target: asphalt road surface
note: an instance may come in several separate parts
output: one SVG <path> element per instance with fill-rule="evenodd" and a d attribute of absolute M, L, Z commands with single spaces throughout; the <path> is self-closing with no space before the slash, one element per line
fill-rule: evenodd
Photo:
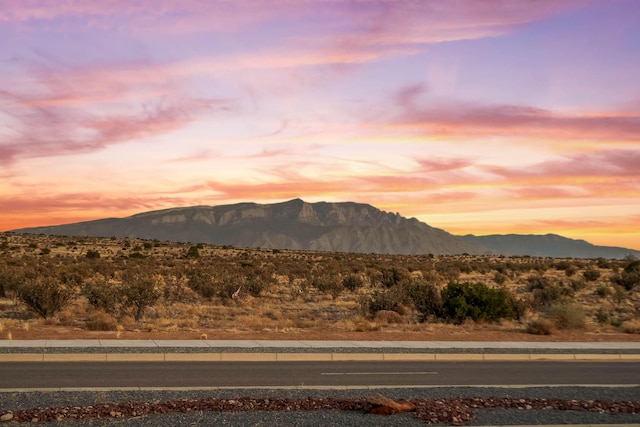
<path fill-rule="evenodd" d="M 121 362 L 81 363 L 77 362 L 31 363 L 0 363 L 0 389 L 102 387 L 111 388 L 134 387 L 184 388 L 195 387 L 242 387 L 395 386 L 472 386 L 565 385 L 640 385 L 640 363 L 634 362 L 440 362 L 334 362 Z"/>

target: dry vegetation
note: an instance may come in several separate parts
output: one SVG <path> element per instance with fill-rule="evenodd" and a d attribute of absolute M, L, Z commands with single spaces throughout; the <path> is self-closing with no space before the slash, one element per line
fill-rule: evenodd
<path fill-rule="evenodd" d="M 289 339 L 536 340 L 640 340 L 640 262 L 635 260 L 561 259 L 526 257 L 441 256 L 402 256 L 230 248 L 133 239 L 64 237 L 0 233 L 0 339 L 59 338 L 157 338 L 211 339 L 254 338 Z"/>

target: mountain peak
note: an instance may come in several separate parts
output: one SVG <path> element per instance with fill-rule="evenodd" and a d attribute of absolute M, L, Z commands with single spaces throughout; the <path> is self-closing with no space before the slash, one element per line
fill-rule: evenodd
<path fill-rule="evenodd" d="M 244 247 L 260 247 L 278 249 L 301 249 L 327 251 L 402 254 L 437 254 L 482 253 L 482 249 L 442 230 L 433 228 L 414 219 L 409 220 L 397 214 L 384 212 L 370 205 L 351 202 L 330 203 L 326 202 L 307 203 L 298 197 L 288 201 L 272 204 L 241 203 L 230 205 L 174 208 L 142 213 L 125 218 L 93 221 L 57 226 L 32 228 L 15 231 L 61 235 L 133 237 L 174 241 L 185 241 Z"/>
<path fill-rule="evenodd" d="M 125 218 L 111 218 L 57 226 L 38 227 L 18 230 L 14 232 L 76 236 L 141 238 L 245 247 L 259 247 L 275 249 L 296 249 L 343 252 L 394 254 L 491 254 L 589 258 L 623 258 L 629 255 L 640 257 L 640 252 L 622 248 L 596 246 L 582 240 L 569 239 L 556 234 L 530 235 L 454 236 L 441 229 L 434 228 L 414 218 L 408 219 L 396 213 L 385 212 L 370 205 L 352 202 L 324 202 L 308 203 L 299 198 L 273 204 L 241 203 L 229 205 L 180 207 L 141 213 Z"/>

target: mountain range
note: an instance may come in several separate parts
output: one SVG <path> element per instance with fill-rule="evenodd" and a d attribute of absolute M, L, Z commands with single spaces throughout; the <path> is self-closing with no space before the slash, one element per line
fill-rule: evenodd
<path fill-rule="evenodd" d="M 284 202 L 272 204 L 242 203 L 229 205 L 181 207 L 147 212 L 124 218 L 109 218 L 70 224 L 18 229 L 11 232 L 75 236 L 124 237 L 225 245 L 241 247 L 391 254 L 490 254 L 590 258 L 623 258 L 629 255 L 640 256 L 640 252 L 624 248 L 596 246 L 582 240 L 574 240 L 556 235 L 528 235 L 456 236 L 412 218 L 406 218 L 396 213 L 384 212 L 370 205 L 352 202 L 330 203 L 326 202 L 308 203 L 299 198 Z"/>

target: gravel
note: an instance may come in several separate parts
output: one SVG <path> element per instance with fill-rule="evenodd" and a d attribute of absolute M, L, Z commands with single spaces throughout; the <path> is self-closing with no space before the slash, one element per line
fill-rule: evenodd
<path fill-rule="evenodd" d="M 440 410 L 448 411 L 450 417 L 441 425 L 452 425 L 451 416 L 462 399 L 478 399 L 478 403 L 485 403 L 490 397 L 524 409 L 496 407 L 489 409 L 469 408 L 469 402 L 464 402 L 464 408 L 472 417 L 468 420 L 461 418 L 465 425 L 516 425 L 577 423 L 586 424 L 618 423 L 640 425 L 640 387 L 611 388 L 607 387 L 561 387 L 493 388 L 443 387 L 416 389 L 353 390 L 262 390 L 258 389 L 238 390 L 204 390 L 182 391 L 158 390 L 23 392 L 0 392 L 0 415 L 12 411 L 18 416 L 18 411 L 36 408 L 68 408 L 128 403 L 117 407 L 117 411 L 126 411 L 129 406 L 140 412 L 131 402 L 147 402 L 138 408 L 148 407 L 161 402 L 173 402 L 179 406 L 202 399 L 217 399 L 214 404 L 229 403 L 229 398 L 238 405 L 253 403 L 260 407 L 266 398 L 271 409 L 278 409 L 279 403 L 308 405 L 313 400 L 329 403 L 346 400 L 363 402 L 367 396 L 379 393 L 392 399 L 432 399 L 425 404 L 433 406 L 440 405 Z M 297 426 L 342 426 L 365 425 L 369 427 L 394 425 L 399 426 L 425 426 L 426 422 L 417 418 L 415 412 L 385 416 L 367 414 L 362 410 L 344 410 L 320 409 L 308 411 L 299 410 L 285 411 L 281 406 L 279 410 L 226 411 L 222 412 L 197 410 L 140 416 L 126 416 L 114 413 L 115 417 L 66 420 L 56 423 L 29 423 L 33 425 L 45 425 L 80 426 L 173 426 L 177 425 L 266 426 L 280 425 Z M 561 399 L 556 402 L 545 401 L 544 405 L 556 407 L 560 404 L 577 406 L 596 400 L 630 402 L 637 413 L 602 413 L 578 410 L 536 409 L 536 399 Z M 610 402 L 607 408 L 615 408 Z"/>
<path fill-rule="evenodd" d="M 311 353 L 378 353 L 435 354 L 575 354 L 577 349 L 568 348 L 540 347 L 525 348 L 459 347 L 425 348 L 383 347 L 215 347 L 151 346 L 117 347 L 101 346 L 63 347 L 53 346 L 49 347 L 9 346 L 0 346 L 0 354 L 87 354 L 95 353 L 106 354 L 128 354 L 132 353 L 149 354 L 166 353 L 170 354 L 177 353 L 181 354 L 202 353 Z M 638 348 L 586 348 L 579 349 L 580 354 L 638 354 Z"/>

